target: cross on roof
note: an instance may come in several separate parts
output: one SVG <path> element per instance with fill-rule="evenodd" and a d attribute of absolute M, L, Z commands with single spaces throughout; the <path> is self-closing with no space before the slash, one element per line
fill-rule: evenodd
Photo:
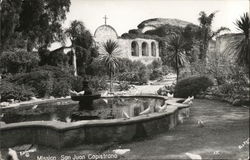
<path fill-rule="evenodd" d="M 107 19 L 108 19 L 106 15 L 103 17 L 105 20 L 105 26 L 107 23 Z"/>

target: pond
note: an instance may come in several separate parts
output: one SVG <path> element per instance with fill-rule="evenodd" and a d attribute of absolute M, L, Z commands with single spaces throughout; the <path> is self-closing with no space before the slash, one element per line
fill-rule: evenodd
<path fill-rule="evenodd" d="M 134 117 L 139 116 L 139 112 L 140 113 L 149 107 L 151 113 L 156 112 L 156 107 L 164 104 L 164 99 L 151 98 L 135 97 L 127 98 L 114 97 L 110 98 L 101 98 L 93 101 L 93 110 L 79 110 L 78 102 L 73 101 L 70 99 L 53 102 L 34 105 L 25 106 L 3 110 L 2 115 L 3 115 L 0 121 L 4 121 L 6 123 L 13 123 L 29 121 L 57 121 L 68 122 L 77 121 L 77 116 L 80 115 L 84 118 L 79 120 L 104 119 L 117 119 L 129 117 Z"/>

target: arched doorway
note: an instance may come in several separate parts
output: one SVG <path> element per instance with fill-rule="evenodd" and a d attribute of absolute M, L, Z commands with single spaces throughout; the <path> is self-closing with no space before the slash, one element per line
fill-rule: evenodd
<path fill-rule="evenodd" d="M 134 40 L 131 44 L 131 55 L 134 56 L 139 56 L 139 46 L 137 42 L 135 41 Z"/>
<path fill-rule="evenodd" d="M 151 55 L 155 57 L 156 57 L 156 45 L 153 41 L 151 44 Z"/>
<path fill-rule="evenodd" d="M 142 45 L 142 56 L 148 56 L 148 44 L 145 42 L 143 42 Z"/>

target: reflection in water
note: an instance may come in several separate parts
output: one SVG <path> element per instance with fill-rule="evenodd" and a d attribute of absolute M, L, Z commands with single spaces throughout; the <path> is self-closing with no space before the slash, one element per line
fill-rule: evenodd
<path fill-rule="evenodd" d="M 124 111 L 122 112 L 124 117 L 124 118 L 128 118 L 129 119 L 130 118 L 128 114 Z"/>
<path fill-rule="evenodd" d="M 65 120 L 68 124 L 69 123 L 73 120 L 69 117 L 71 116 L 69 116 L 65 118 Z"/>
<path fill-rule="evenodd" d="M 52 114 L 51 117 L 51 121 L 58 121 L 59 118 L 58 118 L 56 114 Z"/>
<path fill-rule="evenodd" d="M 42 121 L 40 120 L 49 121 L 62 121 L 68 123 L 74 121 L 72 117 L 72 113 L 78 113 L 82 115 L 87 117 L 89 116 L 93 117 L 93 115 L 97 119 L 115 119 L 124 118 L 129 119 L 127 118 L 138 116 L 144 112 L 148 113 L 159 112 L 158 108 L 164 104 L 164 101 L 160 99 L 150 98 L 107 98 L 101 99 L 94 100 L 93 105 L 94 106 L 93 110 L 81 111 L 80 113 L 78 104 L 70 100 L 66 102 L 58 103 L 54 103 L 40 104 L 33 109 L 33 106 L 22 107 L 6 111 L 5 111 L 4 115 L 9 115 L 3 117 L 2 120 L 6 123 L 12 123 L 26 121 Z"/>

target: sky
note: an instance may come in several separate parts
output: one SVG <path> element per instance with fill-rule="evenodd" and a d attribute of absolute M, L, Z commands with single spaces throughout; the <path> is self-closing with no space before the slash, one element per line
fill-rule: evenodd
<path fill-rule="evenodd" d="M 230 28 L 232 32 L 237 32 L 236 28 L 234 24 L 235 20 L 239 18 L 244 12 L 249 12 L 250 5 L 249 4 L 249 0 L 71 0 L 71 4 L 70 11 L 67 15 L 67 19 L 64 23 L 64 27 L 68 27 L 71 21 L 76 20 L 83 21 L 87 29 L 93 34 L 97 27 L 104 24 L 104 16 L 107 15 L 107 23 L 115 28 L 119 35 L 124 33 L 131 29 L 136 29 L 138 24 L 147 19 L 154 18 L 175 18 L 187 21 L 198 25 L 199 24 L 197 19 L 200 11 L 204 11 L 209 14 L 215 11 L 219 11 L 216 15 L 213 25 L 213 29 L 215 30 L 223 26 Z"/>
<path fill-rule="evenodd" d="M 221 27 L 221 26 L 229 28 L 233 32 L 238 32 L 234 24 L 235 20 L 242 16 L 244 12 L 249 12 L 250 5 L 249 0 L 71 0 L 70 12 L 67 14 L 67 18 L 63 24 L 63 28 L 67 28 L 73 20 L 79 20 L 83 22 L 85 26 L 93 35 L 97 27 L 104 24 L 104 16 L 107 15 L 107 24 L 115 28 L 119 36 L 127 32 L 131 29 L 136 29 L 138 24 L 145 20 L 153 18 L 174 18 L 187 21 L 195 24 L 199 25 L 198 19 L 200 11 L 204 11 L 209 14 L 215 11 L 218 11 L 215 16 L 212 29 L 215 30 Z M 50 49 L 54 49 L 59 47 L 62 45 L 59 43 L 53 43 Z M 69 41 L 65 43 L 69 45 Z"/>

